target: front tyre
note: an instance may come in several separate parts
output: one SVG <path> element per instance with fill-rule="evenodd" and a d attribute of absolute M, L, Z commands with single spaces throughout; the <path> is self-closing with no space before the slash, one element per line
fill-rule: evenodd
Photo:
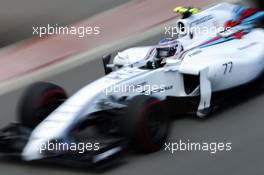
<path fill-rule="evenodd" d="M 28 87 L 22 97 L 18 106 L 18 118 L 22 125 L 26 126 L 30 128 L 34 128 L 61 104 L 67 97 L 66 92 L 60 87 L 54 84 L 45 82 L 38 82 Z"/>
<path fill-rule="evenodd" d="M 126 110 L 124 118 L 122 118 L 121 123 L 121 131 L 123 132 L 124 136 L 128 138 L 133 147 L 142 152 L 153 152 L 159 150 L 163 147 L 165 141 L 166 141 L 169 131 L 169 119 L 165 104 L 163 102 L 156 98 L 149 96 L 140 95 L 133 98 L 130 102 Z"/>

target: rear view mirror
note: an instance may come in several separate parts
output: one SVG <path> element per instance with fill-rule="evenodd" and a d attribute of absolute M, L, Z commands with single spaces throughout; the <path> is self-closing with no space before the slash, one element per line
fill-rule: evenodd
<path fill-rule="evenodd" d="M 103 56 L 103 58 L 102 59 L 104 68 L 105 74 L 106 75 L 112 72 L 112 69 L 109 67 L 106 66 L 110 63 L 111 58 L 111 54 Z"/>

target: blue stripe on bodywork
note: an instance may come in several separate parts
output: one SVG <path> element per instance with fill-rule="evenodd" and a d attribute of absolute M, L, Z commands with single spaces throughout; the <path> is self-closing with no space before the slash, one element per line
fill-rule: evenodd
<path fill-rule="evenodd" d="M 213 42 L 200 46 L 200 48 L 204 48 L 219 44 L 229 41 L 234 39 L 234 37 L 230 37 L 226 38 L 222 38 Z"/>
<path fill-rule="evenodd" d="M 253 23 L 261 19 L 262 18 L 264 18 L 264 13 L 262 10 L 261 12 L 257 12 L 257 13 L 243 20 L 243 24 L 248 24 Z"/>
<path fill-rule="evenodd" d="M 248 9 L 248 8 L 241 6 L 239 6 L 238 9 L 235 10 L 235 15 L 232 19 L 232 21 L 238 21 L 240 16 L 241 16 L 242 13 Z"/>

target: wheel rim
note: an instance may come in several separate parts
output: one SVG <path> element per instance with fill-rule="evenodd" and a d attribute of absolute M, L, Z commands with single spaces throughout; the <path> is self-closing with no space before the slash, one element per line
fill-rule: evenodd
<path fill-rule="evenodd" d="M 65 92 L 62 90 L 51 90 L 47 92 L 43 95 L 43 96 L 39 101 L 37 105 L 37 109 L 36 116 L 39 120 L 39 122 L 49 115 L 52 112 L 65 100 L 66 96 Z"/>
<path fill-rule="evenodd" d="M 164 106 L 162 102 L 158 100 L 155 100 L 146 106 L 143 111 L 143 115 L 145 115 L 146 121 L 147 122 L 146 131 L 147 137 L 154 143 L 158 142 L 159 140 L 163 139 L 166 132 L 166 127 L 167 129 L 166 123 L 167 123 L 165 118 L 163 117 L 165 110 L 164 111 Z"/>

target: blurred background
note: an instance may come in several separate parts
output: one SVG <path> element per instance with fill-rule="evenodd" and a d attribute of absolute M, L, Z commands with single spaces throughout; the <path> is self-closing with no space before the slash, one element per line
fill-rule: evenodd
<path fill-rule="evenodd" d="M 35 81 L 48 81 L 64 86 L 70 95 L 86 84 L 103 75 L 103 68 L 101 58 L 105 53 L 113 53 L 126 48 L 141 45 L 155 45 L 163 36 L 164 23 L 176 19 L 171 10 L 176 6 L 182 5 L 197 6 L 205 8 L 220 2 L 226 2 L 231 0 L 205 0 L 201 1 L 193 0 L 0 0 L 0 67 L 0 128 L 16 120 L 16 107 L 22 93 L 27 85 Z M 209 142 L 224 141 L 232 141 L 232 152 L 212 155 L 204 152 L 180 152 L 172 155 L 162 151 L 147 155 L 130 155 L 118 166 L 99 173 L 116 175 L 151 174 L 155 175 L 162 174 L 180 174 L 191 175 L 195 174 L 210 175 L 221 175 L 225 174 L 240 175 L 262 175 L 264 171 L 264 164 L 263 153 L 264 139 L 263 135 L 264 129 L 263 107 L 264 99 L 263 94 L 216 114 L 208 120 L 196 120 L 192 118 L 177 119 L 173 123 L 170 141 L 185 140 Z M 48 24 L 69 25 L 83 20 L 93 23 L 98 20 L 111 29 L 106 37 L 92 38 L 86 42 L 74 40 L 70 38 L 55 37 L 50 39 L 36 40 L 30 40 L 33 26 L 44 26 Z M 42 175 L 99 174 L 86 169 L 78 169 L 62 166 L 55 166 L 51 164 L 23 163 L 17 160 L 0 157 L 0 174 L 15 175 L 34 174 Z M 243 0 L 236 3 L 243 3 L 262 8 L 264 4 L 263 0 Z M 95 47 L 76 53 L 78 47 L 91 46 L 91 40 Z M 64 62 L 55 65 L 51 64 L 56 57 Z M 71 48 L 76 48 L 73 55 L 65 55 Z M 127 28 L 114 29 L 114 25 L 118 24 Z M 109 14 L 116 14 L 114 18 L 108 19 Z M 138 18 L 131 18 L 134 14 Z M 45 58 L 48 62 L 42 62 Z M 125 9 L 129 7 L 129 12 Z"/>
<path fill-rule="evenodd" d="M 0 19 L 1 23 L 0 32 L 0 47 L 8 45 L 14 42 L 22 40 L 32 36 L 32 26 L 45 26 L 48 24 L 54 25 L 57 24 L 60 26 L 71 24 L 81 20 L 92 16 L 96 14 L 127 2 L 130 0 L 51 0 L 0 0 Z"/>
<path fill-rule="evenodd" d="M 22 40 L 32 36 L 32 26 L 42 26 L 48 23 L 50 24 L 67 25 L 91 16 L 114 7 L 130 1 L 131 0 L 55 0 L 51 1 L 37 0 L 0 0 L 0 19 L 1 23 L 0 32 L 0 47 L 8 45 L 14 42 Z M 263 0 L 241 0 L 252 5 L 259 7 L 264 8 L 264 4 Z"/>

